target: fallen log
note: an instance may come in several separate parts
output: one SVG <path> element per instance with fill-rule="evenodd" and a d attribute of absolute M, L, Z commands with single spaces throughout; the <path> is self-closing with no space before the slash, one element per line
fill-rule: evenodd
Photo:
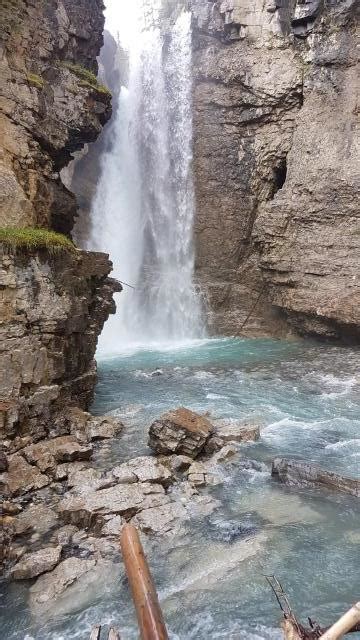
<path fill-rule="evenodd" d="M 141 638 L 143 640 L 168 640 L 168 635 L 156 591 L 137 530 L 133 525 L 128 524 L 123 527 L 120 537 L 120 545 L 137 615 Z"/>
<path fill-rule="evenodd" d="M 353 630 L 354 626 L 360 623 L 360 601 L 354 605 L 331 627 L 321 636 L 321 640 L 337 640 L 350 631 Z"/>

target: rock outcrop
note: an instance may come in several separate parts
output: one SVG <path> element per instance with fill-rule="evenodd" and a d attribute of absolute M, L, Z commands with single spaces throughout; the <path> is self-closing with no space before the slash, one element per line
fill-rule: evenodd
<path fill-rule="evenodd" d="M 75 3 L 70 0 L 56 0 L 50 4 L 30 3 L 23 0 L 11 0 L 1 3 L 0 12 L 0 132 L 1 136 L 0 179 L 0 226 L 42 226 L 66 233 L 71 231 L 76 211 L 75 196 L 65 188 L 60 179 L 59 172 L 71 159 L 71 152 L 81 148 L 87 142 L 95 140 L 111 113 L 111 94 L 96 81 L 97 66 L 96 59 L 103 41 L 102 33 L 104 21 L 102 0 L 83 0 Z"/>
<path fill-rule="evenodd" d="M 353 478 L 348 478 L 325 470 L 313 464 L 302 461 L 279 458 L 273 460 L 272 471 L 272 475 L 284 483 L 290 486 L 310 487 L 345 493 L 358 497 L 360 497 L 360 480 Z"/>
<path fill-rule="evenodd" d="M 0 303 L 0 331 L 2 350 L 0 364 L 1 401 L 0 406 L 0 433 L 2 437 L 13 440 L 26 437 L 36 441 L 50 432 L 60 432 L 69 417 L 63 416 L 63 411 L 73 404 L 86 409 L 92 400 L 96 374 L 94 357 L 98 336 L 109 313 L 114 310 L 112 295 L 118 285 L 107 277 L 112 266 L 105 255 L 80 252 L 68 252 L 51 256 L 46 252 L 31 255 L 9 254 L 5 252 L 1 254 L 0 281 L 2 292 Z M 22 440 L 18 446 L 24 446 L 28 442 Z"/>
<path fill-rule="evenodd" d="M 358 58 L 356 53 L 358 4 L 355 0 L 322 3 L 291 0 L 215 0 L 191 0 L 194 22 L 194 164 L 197 198 L 196 245 L 198 279 L 208 294 L 213 331 L 219 333 L 261 335 L 285 335 L 291 331 L 335 338 L 359 335 L 360 317 L 360 221 L 356 202 L 359 195 L 360 179 L 357 162 L 358 146 Z"/>

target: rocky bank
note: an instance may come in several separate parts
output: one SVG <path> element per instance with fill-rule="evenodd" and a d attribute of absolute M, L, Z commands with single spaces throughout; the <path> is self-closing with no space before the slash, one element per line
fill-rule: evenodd
<path fill-rule="evenodd" d="M 257 335 L 285 335 L 293 331 L 322 337 L 358 339 L 360 322 L 360 225 L 358 204 L 360 181 L 358 161 L 359 145 L 359 102 L 358 32 L 359 4 L 354 0 L 300 0 L 192 0 L 194 32 L 194 164 L 197 200 L 197 215 L 195 224 L 197 276 L 208 296 L 212 330 L 217 333 Z"/>

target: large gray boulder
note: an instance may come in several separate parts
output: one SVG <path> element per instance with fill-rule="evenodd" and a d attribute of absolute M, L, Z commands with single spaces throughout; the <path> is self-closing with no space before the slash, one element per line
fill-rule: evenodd
<path fill-rule="evenodd" d="M 202 451 L 206 443 L 213 431 L 213 427 L 207 418 L 185 408 L 180 408 L 168 412 L 153 422 L 149 431 L 149 445 L 155 453 L 168 454 L 182 454 L 194 458 Z"/>
<path fill-rule="evenodd" d="M 272 475 L 287 485 L 292 486 L 306 486 L 322 488 L 349 494 L 360 498 L 360 480 L 346 477 L 325 470 L 315 465 L 302 461 L 281 458 L 277 458 L 273 460 L 272 469 Z"/>

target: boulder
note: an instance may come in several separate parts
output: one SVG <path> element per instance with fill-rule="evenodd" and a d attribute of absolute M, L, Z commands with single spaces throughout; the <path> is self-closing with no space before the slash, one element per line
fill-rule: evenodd
<path fill-rule="evenodd" d="M 240 443 L 256 441 L 260 438 L 260 430 L 259 426 L 249 424 L 233 419 L 225 419 L 223 420 L 217 420 L 214 426 L 214 432 L 206 444 L 205 451 L 207 453 L 212 453 L 218 451 L 226 444 L 230 442 L 235 442 Z"/>
<path fill-rule="evenodd" d="M 130 479 L 126 481 L 130 483 L 135 482 L 141 482 L 158 483 L 164 486 L 169 486 L 172 480 L 172 476 L 168 468 L 161 463 L 157 458 L 149 456 L 140 456 L 118 466 L 112 472 L 113 476 L 119 480 L 125 481 L 125 477 Z"/>
<path fill-rule="evenodd" d="M 25 554 L 20 561 L 10 570 L 10 577 L 16 580 L 30 579 L 38 576 L 46 572 L 53 570 L 55 566 L 59 563 L 62 549 L 61 545 L 54 547 L 47 547 L 33 553 Z"/>
<path fill-rule="evenodd" d="M 155 453 L 170 454 L 182 454 L 194 458 L 202 451 L 206 443 L 213 431 L 213 427 L 207 418 L 191 411 L 185 408 L 180 408 L 163 415 L 152 424 L 149 431 L 149 445 Z"/>
<path fill-rule="evenodd" d="M 291 486 L 305 486 L 316 487 L 349 494 L 360 498 L 360 480 L 346 477 L 324 470 L 315 465 L 302 461 L 281 458 L 277 458 L 273 460 L 272 469 L 272 476 L 284 483 Z"/>
<path fill-rule="evenodd" d="M 9 457 L 8 471 L 3 476 L 3 481 L 5 485 L 5 493 L 11 496 L 17 496 L 32 491 L 40 489 L 46 486 L 50 483 L 50 479 L 45 475 L 40 472 L 38 468 L 31 465 L 20 455 L 16 454 Z"/>
<path fill-rule="evenodd" d="M 128 519 L 141 510 L 165 504 L 170 500 L 165 494 L 164 488 L 160 484 L 140 483 L 134 484 L 121 484 L 108 488 L 97 491 L 91 491 L 86 494 L 79 496 L 71 495 L 65 498 L 58 506 L 59 512 L 67 523 L 71 523 L 84 528 L 91 527 L 102 527 L 104 523 L 104 516 L 110 514 L 121 515 Z"/>

